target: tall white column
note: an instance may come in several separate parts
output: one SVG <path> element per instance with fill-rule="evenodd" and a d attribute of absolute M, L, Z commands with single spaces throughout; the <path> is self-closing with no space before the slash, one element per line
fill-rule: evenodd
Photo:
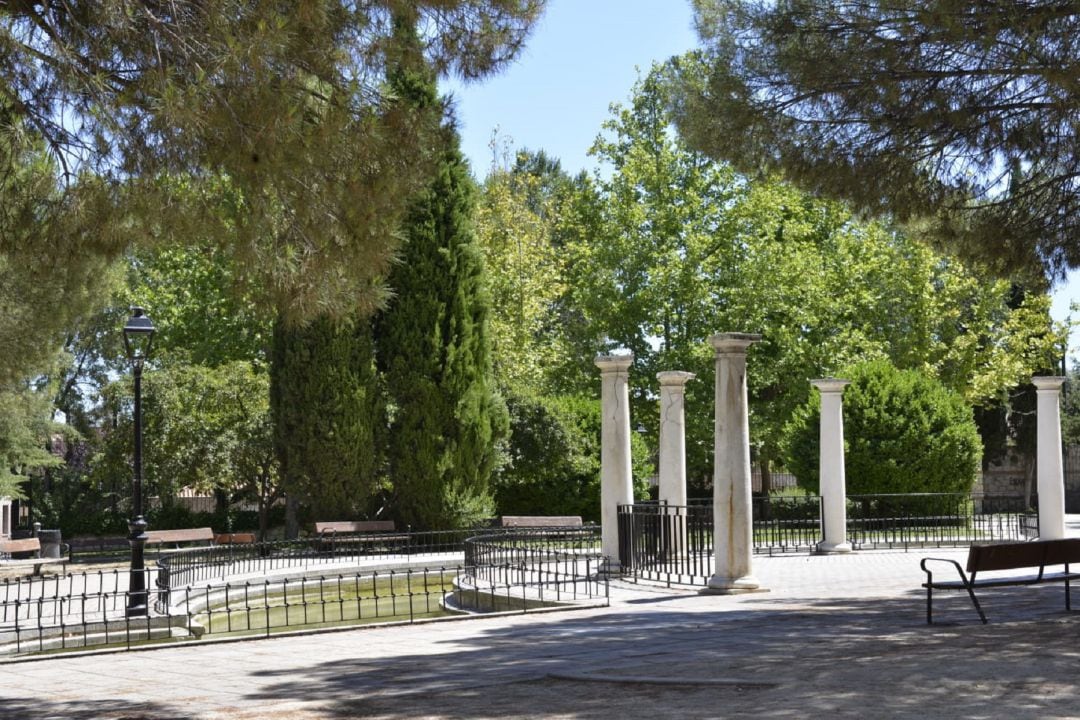
<path fill-rule="evenodd" d="M 1039 521 L 1039 536 L 1040 540 L 1060 539 L 1065 537 L 1064 506 L 1064 483 L 1059 395 L 1065 377 L 1033 377 L 1032 382 L 1037 390 L 1037 482 Z"/>
<path fill-rule="evenodd" d="M 747 348 L 762 337 L 758 334 L 724 333 L 709 338 L 715 350 L 715 445 L 714 468 L 714 545 L 715 559 L 714 574 L 708 582 L 708 591 L 726 594 L 759 590 L 761 585 L 752 574 L 752 505 L 746 371 Z"/>
<path fill-rule="evenodd" d="M 685 429 L 685 383 L 695 377 L 694 373 L 679 371 L 665 371 L 656 374 L 660 384 L 659 475 L 658 497 L 661 511 L 663 551 L 667 557 L 685 556 L 687 546 L 686 517 L 687 492 L 686 483 Z"/>
<path fill-rule="evenodd" d="M 685 447 L 685 382 L 695 378 L 695 373 L 679 371 L 664 371 L 656 374 L 660 385 L 659 477 L 659 500 L 674 506 L 684 507 L 687 501 Z"/>
<path fill-rule="evenodd" d="M 607 570 L 614 573 L 620 569 L 618 522 L 618 506 L 633 503 L 630 442 L 630 422 L 628 380 L 628 370 L 633 360 L 633 354 L 628 353 L 616 355 L 598 355 L 595 359 L 595 364 L 601 371 L 602 426 L 601 431 L 601 496 L 602 554 L 608 558 Z"/>
<path fill-rule="evenodd" d="M 812 385 L 819 390 L 821 395 L 819 472 L 822 503 L 824 539 L 817 547 L 818 553 L 843 553 L 852 551 L 846 536 L 846 494 L 842 402 L 843 391 L 851 381 L 832 378 L 811 380 Z"/>

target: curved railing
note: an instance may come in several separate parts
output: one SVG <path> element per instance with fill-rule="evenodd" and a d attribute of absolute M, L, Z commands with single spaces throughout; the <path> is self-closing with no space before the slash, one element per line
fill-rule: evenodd
<path fill-rule="evenodd" d="M 519 588 L 523 602 L 531 599 L 539 603 L 571 601 L 586 599 L 606 598 L 608 590 L 601 547 L 600 526 L 518 529 L 485 532 L 465 540 L 465 570 L 461 578 L 462 585 L 475 591 L 482 586 Z"/>

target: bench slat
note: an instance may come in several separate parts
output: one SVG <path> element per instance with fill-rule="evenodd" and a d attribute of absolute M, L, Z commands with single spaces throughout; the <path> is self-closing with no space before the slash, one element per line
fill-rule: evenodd
<path fill-rule="evenodd" d="M 193 542 L 214 542 L 214 533 L 212 528 L 206 527 L 204 528 L 194 528 L 167 530 L 155 530 L 146 532 L 147 540 L 147 544 L 166 543 Z"/>
<path fill-rule="evenodd" d="M 315 523 L 315 534 L 346 533 L 381 532 L 391 532 L 395 530 L 395 524 L 393 520 L 370 520 L 366 521 L 324 521 Z"/>
<path fill-rule="evenodd" d="M 540 528 L 549 527 L 578 527 L 582 526 L 582 520 L 580 516 L 501 516 L 499 524 L 503 527 L 516 527 L 525 528 L 536 527 Z"/>
<path fill-rule="evenodd" d="M 0 553 L 6 554 L 28 552 L 40 552 L 41 548 L 39 538 L 30 538 L 0 541 Z"/>
<path fill-rule="evenodd" d="M 1016 543 L 975 544 L 970 547 L 967 565 L 968 572 L 978 572 L 1027 568 L 1076 563 L 1080 563 L 1080 538 L 1068 538 L 1070 539 L 1035 541 Z"/>

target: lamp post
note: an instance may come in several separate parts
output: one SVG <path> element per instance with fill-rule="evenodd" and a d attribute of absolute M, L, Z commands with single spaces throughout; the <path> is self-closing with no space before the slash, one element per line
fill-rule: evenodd
<path fill-rule="evenodd" d="M 154 332 L 153 324 L 141 307 L 131 307 L 131 315 L 123 330 L 125 351 L 133 370 L 134 386 L 134 453 L 133 506 L 134 518 L 129 522 L 131 553 L 127 617 L 147 616 L 148 610 L 144 554 L 147 524 L 143 516 L 141 384 L 143 364 L 149 352 Z"/>

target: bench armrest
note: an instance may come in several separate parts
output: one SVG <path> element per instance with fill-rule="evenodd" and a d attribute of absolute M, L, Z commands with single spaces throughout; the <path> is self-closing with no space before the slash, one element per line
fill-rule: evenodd
<path fill-rule="evenodd" d="M 960 576 L 961 581 L 965 587 L 970 587 L 971 584 L 962 567 L 957 561 L 951 559 L 927 557 L 922 559 L 920 563 L 921 569 L 926 573 L 928 586 L 933 584 L 933 578 L 931 569 L 926 564 L 932 562 L 952 564 Z"/>

